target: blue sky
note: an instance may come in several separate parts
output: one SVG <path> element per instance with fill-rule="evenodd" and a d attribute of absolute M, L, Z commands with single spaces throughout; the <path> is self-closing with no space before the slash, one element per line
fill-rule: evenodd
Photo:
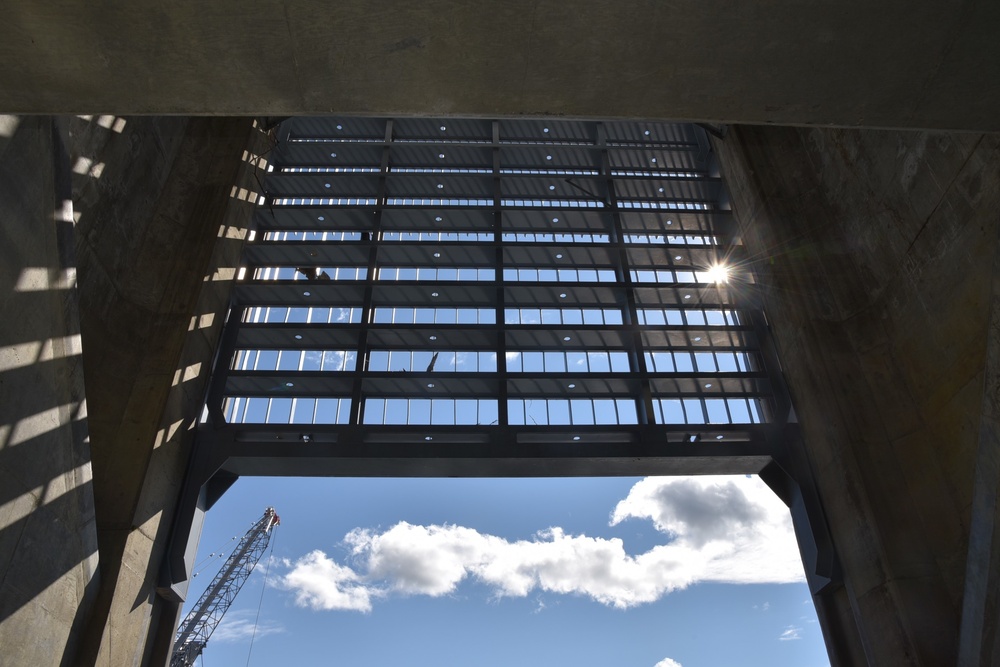
<path fill-rule="evenodd" d="M 273 558 L 259 565 L 209 643 L 203 657 L 205 666 L 248 664 L 249 635 L 261 606 L 249 665 L 512 665 L 611 665 L 645 667 L 744 665 L 812 667 L 829 664 L 783 505 L 755 478 L 394 479 L 311 479 L 243 478 L 209 512 L 198 559 L 228 550 L 270 504 L 283 519 L 273 539 Z M 222 564 L 218 556 L 204 563 L 188 598 L 194 602 Z"/>

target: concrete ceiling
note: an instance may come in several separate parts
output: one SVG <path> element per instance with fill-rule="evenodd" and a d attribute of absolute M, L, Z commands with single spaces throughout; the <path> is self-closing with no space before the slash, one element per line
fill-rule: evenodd
<path fill-rule="evenodd" d="M 444 0 L 363 2 L 359 1 L 281 0 L 193 2 L 78 3 L 72 0 L 14 0 L 6 4 L 0 38 L 0 110 L 18 113 L 70 113 L 280 115 L 337 113 L 666 118 L 701 121 L 1000 131 L 1000 3 L 843 0 L 838 2 L 687 0 L 625 0 L 568 3 L 563 0 L 511 0 L 489 3 Z"/>

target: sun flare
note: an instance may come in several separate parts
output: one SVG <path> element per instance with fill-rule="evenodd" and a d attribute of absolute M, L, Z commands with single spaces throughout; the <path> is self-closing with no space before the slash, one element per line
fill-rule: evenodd
<path fill-rule="evenodd" d="M 729 281 L 730 273 L 730 268 L 722 264 L 718 264 L 708 268 L 707 275 L 710 281 L 714 283 L 726 283 Z"/>

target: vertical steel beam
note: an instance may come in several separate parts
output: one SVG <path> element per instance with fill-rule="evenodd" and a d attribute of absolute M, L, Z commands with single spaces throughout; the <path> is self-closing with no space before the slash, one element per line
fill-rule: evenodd
<path fill-rule="evenodd" d="M 382 238 L 382 216 L 387 197 L 387 179 L 389 171 L 393 133 L 393 120 L 389 118 L 386 122 L 384 141 L 380 166 L 373 225 L 369 238 L 370 243 L 361 319 L 363 325 L 358 336 L 354 377 L 353 376 L 349 424 L 362 424 L 364 413 L 364 378 L 368 368 L 369 349 L 368 340 L 368 326 L 374 321 L 373 294 L 374 284 L 377 279 L 378 261 L 378 253 Z"/>
<path fill-rule="evenodd" d="M 498 383 L 498 425 L 509 425 L 508 389 L 508 377 L 506 353 L 505 315 L 506 303 L 505 299 L 503 226 L 500 139 L 499 121 L 493 120 L 492 127 L 493 216 L 494 271 L 496 302 L 495 325 Z"/>
<path fill-rule="evenodd" d="M 608 195 L 609 212 L 612 220 L 611 241 L 616 250 L 619 283 L 625 287 L 625 322 L 630 328 L 631 345 L 629 351 L 631 365 L 639 377 L 639 394 L 636 398 L 637 413 L 640 424 L 652 424 L 655 420 L 655 411 L 641 332 L 638 328 L 638 315 L 630 264 L 624 237 L 624 230 L 621 219 L 616 188 L 610 164 L 605 124 L 598 122 L 596 126 L 596 144 L 600 152 L 600 173 L 606 184 Z"/>

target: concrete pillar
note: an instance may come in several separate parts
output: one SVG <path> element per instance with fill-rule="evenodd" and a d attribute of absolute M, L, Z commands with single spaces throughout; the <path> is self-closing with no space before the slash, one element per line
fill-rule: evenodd
<path fill-rule="evenodd" d="M 81 320 L 92 443 L 94 490 L 102 581 L 77 659 L 80 663 L 117 666 L 147 663 L 153 651 L 153 637 L 176 624 L 177 604 L 156 596 L 159 571 L 190 453 L 191 431 L 199 416 L 244 237 L 256 199 L 257 149 L 249 144 L 263 135 L 249 118 L 139 118 L 87 117 L 72 120 L 71 132 L 78 169 L 76 187 Z"/>
<path fill-rule="evenodd" d="M 843 568 L 843 589 L 817 602 L 829 649 L 839 664 L 928 665 L 956 664 L 961 626 L 975 617 L 995 628 L 995 607 L 990 603 L 962 619 L 968 561 L 981 561 L 969 551 L 970 534 L 993 526 L 996 506 L 972 510 L 978 451 L 995 446 L 982 404 L 995 404 L 995 372 L 987 366 L 988 323 L 1000 224 L 1000 137 L 986 135 L 830 130 L 738 126 L 717 144 L 733 196 L 733 206 L 764 294 L 766 309 L 803 431 L 805 449 Z M 995 582 L 998 571 L 994 562 L 982 563 L 988 581 Z"/>
<path fill-rule="evenodd" d="M 3 662 L 17 665 L 97 664 L 113 666 L 144 664 L 154 652 L 153 635 L 170 638 L 179 606 L 156 596 L 155 589 L 190 451 L 190 431 L 198 417 L 244 238 L 257 197 L 256 174 L 268 141 L 252 119 L 127 118 L 96 116 L 58 119 L 35 117 L 0 119 L 0 363 L 0 642 Z M 159 643 L 161 663 L 170 648 Z"/>
<path fill-rule="evenodd" d="M 970 526 L 969 544 L 966 568 L 958 665 L 985 667 L 1000 663 L 1000 541 L 1000 512 L 997 507 L 1000 496 L 1000 243 L 992 266 L 989 318 L 987 323 L 984 378 Z"/>

